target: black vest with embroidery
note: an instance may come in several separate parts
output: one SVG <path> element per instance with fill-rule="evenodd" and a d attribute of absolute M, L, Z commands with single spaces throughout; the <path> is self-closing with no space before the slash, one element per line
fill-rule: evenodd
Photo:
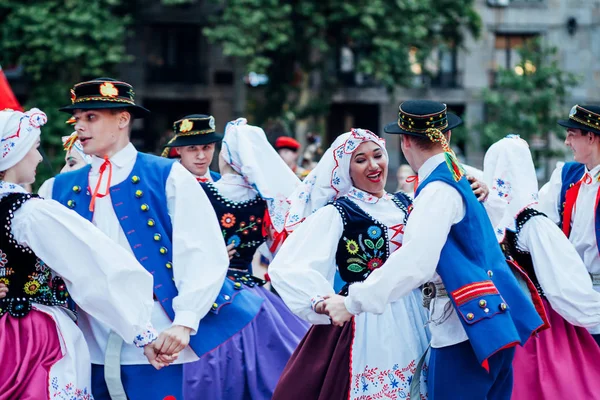
<path fill-rule="evenodd" d="M 258 195 L 253 199 L 241 202 L 233 202 L 223 197 L 211 182 L 201 183 L 217 215 L 221 229 L 227 245 L 234 243 L 237 252 L 230 262 L 230 268 L 251 271 L 251 263 L 256 250 L 265 240 L 262 227 L 266 206 L 266 202 Z"/>
<path fill-rule="evenodd" d="M 517 233 L 507 230 L 506 229 L 506 234 L 501 246 L 502 249 L 505 255 L 508 259 L 512 259 L 523 269 L 534 285 L 540 296 L 544 296 L 543 290 L 536 275 L 531 255 L 530 253 L 520 250 L 517 245 L 518 237 L 520 231 L 527 221 L 533 217 L 540 215 L 544 216 L 546 215 L 532 208 L 526 208 L 517 216 L 516 221 Z"/>
<path fill-rule="evenodd" d="M 347 197 L 342 197 L 330 203 L 339 211 L 344 223 L 344 229 L 336 251 L 336 262 L 340 278 L 348 284 L 339 293 L 346 296 L 349 284 L 364 281 L 372 271 L 380 267 L 386 261 L 390 254 L 387 226 L 383 224 L 368 214 Z M 405 223 L 408 210 L 406 203 L 396 197 L 391 197 L 394 202 L 405 214 Z"/>
<path fill-rule="evenodd" d="M 64 281 L 59 277 L 52 278 L 52 272 L 33 252 L 30 248 L 18 244 L 12 235 L 11 226 L 14 214 L 27 200 L 38 196 L 20 193 L 15 193 L 6 196 L 0 200 L 0 218 L 5 221 L 4 234 L 0 236 L 0 281 L 8 285 L 8 292 L 6 297 L 0 300 L 0 316 L 8 313 L 14 317 L 25 317 L 32 308 L 32 304 L 36 303 L 51 306 L 58 306 L 67 307 L 68 294 Z"/>

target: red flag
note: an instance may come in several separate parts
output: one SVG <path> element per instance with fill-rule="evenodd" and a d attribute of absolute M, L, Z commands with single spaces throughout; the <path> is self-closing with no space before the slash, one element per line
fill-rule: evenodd
<path fill-rule="evenodd" d="M 13 92 L 5 75 L 1 67 L 0 68 L 0 110 L 3 110 L 7 108 L 20 111 L 23 111 L 23 109 L 19 103 Z"/>

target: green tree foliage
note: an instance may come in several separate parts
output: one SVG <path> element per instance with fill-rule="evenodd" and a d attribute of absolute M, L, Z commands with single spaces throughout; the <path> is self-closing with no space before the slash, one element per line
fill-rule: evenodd
<path fill-rule="evenodd" d="M 502 69 L 497 72 L 496 82 L 493 88 L 484 90 L 483 97 L 486 108 L 486 122 L 482 126 L 483 137 L 482 144 L 485 148 L 510 133 L 518 134 L 532 144 L 535 164 L 543 167 L 546 175 L 551 171 L 545 163 L 553 154 L 549 146 L 551 135 L 563 135 L 564 129 L 557 125 L 557 120 L 564 117 L 568 106 L 564 103 L 569 90 L 578 83 L 578 76 L 561 70 L 557 56 L 557 48 L 544 46 L 540 40 L 530 40 L 519 50 L 520 62 L 512 69 Z M 536 148 L 535 143 L 541 143 L 543 148 Z"/>
<path fill-rule="evenodd" d="M 348 46 L 353 52 L 356 72 L 361 72 L 374 84 L 392 88 L 398 85 L 409 85 L 412 77 L 409 60 L 409 49 L 417 48 L 419 61 L 425 60 L 432 49 L 443 43 L 461 44 L 466 33 L 479 34 L 481 21 L 474 8 L 474 0 L 365 0 L 349 2 L 345 0 L 219 0 L 222 8 L 213 19 L 213 25 L 204 30 L 205 35 L 212 41 L 221 45 L 226 55 L 241 59 L 247 70 L 268 74 L 269 82 L 266 88 L 266 108 L 271 115 L 284 115 L 287 107 L 297 112 L 299 117 L 327 111 L 333 93 L 339 85 L 337 64 L 341 47 Z M 309 88 L 312 95 L 302 96 Z M 162 0 L 166 3 L 181 0 Z"/>
<path fill-rule="evenodd" d="M 41 170 L 40 180 L 55 173 L 63 155 L 60 137 L 71 133 L 72 129 L 64 123 L 69 115 L 56 110 L 70 102 L 69 89 L 76 83 L 82 80 L 111 74 L 117 64 L 128 60 L 125 51 L 124 42 L 128 17 L 122 13 L 121 0 L 39 0 L 33 1 L 13 0 L 0 3 L 0 48 L 2 48 L 2 62 L 4 66 L 22 65 L 29 89 L 25 108 L 38 107 L 48 114 L 48 122 L 43 129 L 42 139 L 43 147 L 50 156 L 53 170 Z"/>

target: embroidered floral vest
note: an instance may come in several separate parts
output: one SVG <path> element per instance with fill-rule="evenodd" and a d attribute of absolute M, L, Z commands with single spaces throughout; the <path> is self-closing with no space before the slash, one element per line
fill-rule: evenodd
<path fill-rule="evenodd" d="M 237 252 L 230 262 L 230 268 L 251 271 L 251 263 L 256 250 L 265 240 L 262 227 L 263 220 L 266 208 L 266 202 L 258 195 L 253 199 L 241 202 L 233 202 L 223 197 L 211 182 L 201 183 L 217 215 L 221 229 L 227 245 L 234 244 Z"/>
<path fill-rule="evenodd" d="M 508 260 L 513 260 L 518 264 L 531 280 L 540 296 L 544 296 L 543 291 L 536 275 L 531 256 L 529 252 L 525 252 L 519 249 L 517 245 L 518 236 L 521 229 L 530 218 L 539 215 L 545 216 L 544 214 L 534 209 L 526 208 L 516 217 L 517 233 L 507 230 L 504 241 L 501 243 L 501 247 L 505 255 Z"/>
<path fill-rule="evenodd" d="M 14 317 L 25 317 L 32 308 L 32 304 L 36 303 L 51 306 L 61 306 L 67 308 L 68 293 L 64 281 L 59 277 L 52 277 L 52 271 L 33 252 L 30 248 L 18 244 L 12 235 L 11 226 L 14 214 L 28 199 L 39 196 L 21 193 L 16 193 L 5 196 L 0 202 L 0 218 L 5 221 L 5 227 L 4 235 L 0 235 L 0 281 L 8 286 L 9 290 L 6 297 L 0 300 L 0 316 L 8 313 Z"/>
<path fill-rule="evenodd" d="M 342 280 L 347 283 L 339 294 L 346 295 L 349 284 L 355 282 L 364 281 L 372 271 L 380 267 L 386 261 L 390 254 L 388 234 L 386 226 L 368 214 L 346 196 L 330 203 L 336 208 L 342 217 L 344 224 L 344 229 L 336 251 L 336 262 L 339 274 Z M 408 215 L 407 207 L 396 197 L 391 197 L 395 204 Z"/>

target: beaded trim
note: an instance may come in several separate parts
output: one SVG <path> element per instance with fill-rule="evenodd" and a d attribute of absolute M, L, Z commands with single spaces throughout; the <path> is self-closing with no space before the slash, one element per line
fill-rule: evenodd
<path fill-rule="evenodd" d="M 261 201 L 264 201 L 258 193 L 254 199 L 247 200 L 240 202 L 235 202 L 226 198 L 220 193 L 216 187 L 213 182 L 203 182 L 214 195 L 217 200 L 224 204 L 230 206 L 235 209 L 239 209 L 243 208 L 257 204 Z"/>
<path fill-rule="evenodd" d="M 86 96 L 84 97 L 79 97 L 73 102 L 74 104 L 89 101 L 106 101 L 110 102 L 123 103 L 133 105 L 135 105 L 134 101 L 116 98 L 99 97 L 95 96 Z"/>

